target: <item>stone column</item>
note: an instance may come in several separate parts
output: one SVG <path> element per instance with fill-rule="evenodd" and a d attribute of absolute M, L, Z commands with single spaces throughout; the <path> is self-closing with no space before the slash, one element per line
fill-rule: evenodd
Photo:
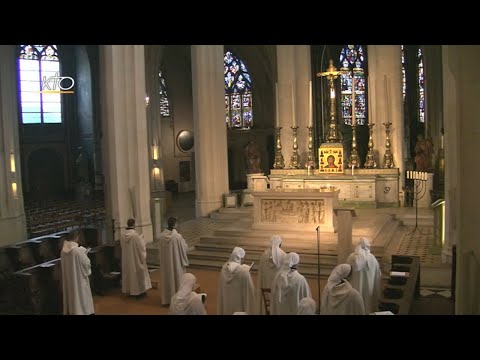
<path fill-rule="evenodd" d="M 343 208 L 335 208 L 334 211 L 337 217 L 338 235 L 337 248 L 338 264 L 345 263 L 348 257 L 353 250 L 352 239 L 352 217 L 356 217 L 355 209 Z"/>
<path fill-rule="evenodd" d="M 312 79 L 311 68 L 311 62 L 310 45 L 297 45 L 294 47 L 295 53 L 295 101 L 296 123 L 299 128 L 297 134 L 298 152 L 300 156 L 300 162 L 301 168 L 304 168 L 307 161 L 308 141 L 308 127 L 310 119 L 309 108 L 309 84 Z M 313 82 L 312 84 L 312 92 L 313 90 Z"/>
<path fill-rule="evenodd" d="M 434 145 L 435 154 L 438 154 L 441 142 L 441 129 L 443 125 L 443 111 L 442 80 L 442 52 L 441 45 L 425 45 L 423 48 L 425 87 L 425 94 L 426 138 L 431 137 Z M 436 155 L 432 158 L 432 162 L 435 163 Z"/>
<path fill-rule="evenodd" d="M 296 65 L 295 56 L 295 45 L 277 45 L 277 72 L 278 94 L 279 121 L 282 128 L 281 132 L 282 152 L 285 163 L 285 168 L 289 168 L 291 157 L 293 150 L 293 139 L 291 126 L 293 126 L 293 106 L 292 97 L 295 92 L 294 86 Z M 296 120 L 298 125 L 298 117 Z"/>
<path fill-rule="evenodd" d="M 225 100 L 223 69 L 224 50 L 223 45 L 192 45 L 191 55 L 192 59 L 192 86 L 195 145 L 196 200 L 196 217 L 208 216 L 211 212 L 223 206 L 223 194 L 229 193 L 228 168 L 227 137 L 225 119 Z"/>
<path fill-rule="evenodd" d="M 480 281 L 480 240 L 478 236 L 478 181 L 480 177 L 480 161 L 478 147 L 480 143 L 480 115 L 478 111 L 478 95 L 480 91 L 480 73 L 473 71 L 471 60 L 480 56 L 480 47 L 475 45 L 447 45 L 442 47 L 445 140 L 446 194 L 446 240 L 443 255 L 448 258 L 451 254 L 451 246 L 456 243 L 456 273 L 455 314 L 460 315 L 480 315 L 480 289 L 478 285 Z"/>
<path fill-rule="evenodd" d="M 27 239 L 26 223 L 24 210 L 20 160 L 20 152 L 18 130 L 19 116 L 18 112 L 17 85 L 16 45 L 0 45 L 0 246 L 2 246 L 22 241 Z"/>
<path fill-rule="evenodd" d="M 150 211 L 149 157 L 145 99 L 145 72 L 144 45 L 101 45 L 100 50 L 100 64 L 103 128 L 104 140 L 104 158 L 106 181 L 106 207 L 108 216 L 115 219 L 115 240 L 119 240 L 122 230 L 126 225 L 127 219 L 133 216 L 136 220 L 136 227 L 139 232 L 143 233 L 147 242 L 153 242 L 152 225 Z"/>
<path fill-rule="evenodd" d="M 399 170 L 400 174 L 399 185 L 399 192 L 405 186 L 404 179 L 404 119 L 403 121 L 404 113 L 402 90 L 402 74 L 401 51 L 400 45 L 368 45 L 367 56 L 368 56 L 369 88 L 368 92 L 370 108 L 368 121 L 375 123 L 374 130 L 374 146 L 378 153 L 378 162 L 380 166 L 383 164 L 383 159 L 385 152 L 385 142 L 386 136 L 385 127 L 383 123 L 388 121 L 392 123 L 390 127 L 390 135 L 391 149 L 393 156 L 395 165 Z M 388 109 L 387 106 L 387 90 L 388 92 Z M 387 85 L 385 85 L 385 75 L 387 80 Z"/>

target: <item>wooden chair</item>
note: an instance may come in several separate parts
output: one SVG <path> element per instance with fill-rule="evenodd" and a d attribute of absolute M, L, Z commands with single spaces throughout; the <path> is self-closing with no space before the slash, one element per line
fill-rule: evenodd
<path fill-rule="evenodd" d="M 269 288 L 261 288 L 262 296 L 264 304 L 266 315 L 270 315 L 270 299 L 271 289 Z"/>

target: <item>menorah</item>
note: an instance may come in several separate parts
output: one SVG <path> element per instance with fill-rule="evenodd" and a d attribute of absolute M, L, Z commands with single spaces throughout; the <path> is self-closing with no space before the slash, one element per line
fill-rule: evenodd
<path fill-rule="evenodd" d="M 415 202 L 415 226 L 413 230 L 406 235 L 411 235 L 417 231 L 422 234 L 418 227 L 418 201 L 424 197 L 426 192 L 427 186 L 426 187 L 428 177 L 427 172 L 411 171 L 407 171 L 407 179 L 412 179 L 414 183 L 412 187 L 406 187 L 406 191 L 413 194 Z"/>

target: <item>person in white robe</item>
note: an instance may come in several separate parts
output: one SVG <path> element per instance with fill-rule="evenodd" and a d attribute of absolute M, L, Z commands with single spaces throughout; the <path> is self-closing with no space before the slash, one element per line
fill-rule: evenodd
<path fill-rule="evenodd" d="M 280 272 L 276 276 L 272 284 L 270 311 L 270 315 L 296 315 L 298 311 L 299 301 L 305 297 L 311 297 L 311 291 L 307 281 L 304 276 L 296 270 L 300 260 L 299 254 L 292 252 L 287 255 L 285 260 L 285 264 Z"/>
<path fill-rule="evenodd" d="M 365 311 L 367 313 L 378 311 L 378 303 L 381 295 L 382 283 L 382 275 L 379 263 L 374 255 L 370 251 L 370 243 L 367 238 L 361 237 L 353 253 L 349 255 L 346 262 L 352 266 L 352 273 L 349 280 L 352 287 L 359 291 L 364 301 Z"/>
<path fill-rule="evenodd" d="M 179 290 L 172 298 L 170 303 L 169 314 L 172 315 L 207 315 L 204 304 L 202 300 L 202 294 L 199 294 L 193 291 L 195 287 L 196 283 L 196 278 L 193 274 L 189 273 L 185 273 L 182 277 L 181 285 Z"/>
<path fill-rule="evenodd" d="M 309 297 L 304 297 L 306 298 L 301 299 L 299 303 L 297 314 L 298 315 L 316 315 L 317 306 L 315 301 L 313 298 Z"/>
<path fill-rule="evenodd" d="M 146 261 L 146 244 L 143 235 L 139 235 L 135 229 L 135 220 L 131 218 L 127 222 L 127 227 L 125 232 L 121 238 L 121 246 L 122 254 L 121 258 L 122 266 L 122 292 L 132 296 L 141 297 L 146 295 L 146 291 L 152 288 L 150 276 Z"/>
<path fill-rule="evenodd" d="M 180 288 L 182 276 L 186 273 L 186 267 L 190 264 L 187 255 L 188 245 L 184 238 L 176 229 L 177 223 L 177 219 L 172 217 L 168 219 L 168 227 L 160 234 L 159 245 L 160 267 L 160 283 L 161 305 L 169 305 L 173 295 L 175 295 Z"/>
<path fill-rule="evenodd" d="M 265 250 L 261 257 L 260 256 L 258 275 L 258 291 L 257 295 L 258 313 L 262 315 L 266 314 L 262 293 L 262 289 L 271 289 L 272 284 L 275 277 L 280 270 L 287 254 L 281 249 L 282 238 L 278 235 L 273 235 L 271 238 L 271 247 Z"/>
<path fill-rule="evenodd" d="M 255 291 L 253 281 L 250 272 L 251 266 L 242 264 L 242 261 L 245 256 L 245 250 L 239 247 L 235 247 L 232 252 L 229 260 L 223 266 L 220 275 L 218 284 L 217 307 L 217 315 L 231 315 L 237 312 L 245 312 L 249 314 L 255 314 Z"/>
<path fill-rule="evenodd" d="M 86 248 L 78 245 L 79 237 L 78 232 L 70 232 L 64 242 L 61 252 L 62 287 L 63 295 L 63 315 L 90 315 L 95 313 L 89 278 L 91 274 L 91 262 L 87 255 L 88 251 Z"/>
<path fill-rule="evenodd" d="M 363 299 L 359 292 L 351 286 L 347 279 L 350 274 L 352 269 L 349 264 L 339 264 L 332 270 L 321 296 L 320 315 L 366 315 Z"/>

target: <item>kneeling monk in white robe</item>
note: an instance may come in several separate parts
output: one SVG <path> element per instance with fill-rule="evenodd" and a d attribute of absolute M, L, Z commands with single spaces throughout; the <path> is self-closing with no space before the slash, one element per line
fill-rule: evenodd
<path fill-rule="evenodd" d="M 202 295 L 197 293 L 193 291 L 196 284 L 196 278 L 193 274 L 189 273 L 185 273 L 182 277 L 181 285 L 179 290 L 172 298 L 170 303 L 169 314 L 172 315 L 207 315 L 202 299 Z"/>
<path fill-rule="evenodd" d="M 365 312 L 369 313 L 378 311 L 378 302 L 381 295 L 381 290 L 382 286 L 381 281 L 382 276 L 379 264 L 375 256 L 370 253 L 370 244 L 368 239 L 362 237 L 360 240 L 353 253 L 348 257 L 346 262 L 352 266 L 352 273 L 350 279 L 350 284 L 361 294 L 364 301 L 365 308 Z"/>
<path fill-rule="evenodd" d="M 313 298 L 309 297 L 304 297 L 300 302 L 298 308 L 297 315 L 315 315 L 317 306 L 315 301 Z"/>
<path fill-rule="evenodd" d="M 222 268 L 218 285 L 217 306 L 217 315 L 231 315 L 237 312 L 246 312 L 249 314 L 255 314 L 255 292 L 249 265 L 242 265 L 242 260 L 245 256 L 245 250 L 237 246 L 233 250 L 229 260 L 224 264 Z"/>
<path fill-rule="evenodd" d="M 365 309 L 363 299 L 359 292 L 353 288 L 347 280 L 347 278 L 351 272 L 351 266 L 348 264 L 340 264 L 333 269 L 330 275 L 321 297 L 320 315 L 365 315 Z"/>
<path fill-rule="evenodd" d="M 275 278 L 272 285 L 270 315 L 296 315 L 298 311 L 299 301 L 305 297 L 311 297 L 311 291 L 305 277 L 296 270 L 300 259 L 298 253 L 292 252 L 286 256 L 285 264 L 282 269 Z"/>
<path fill-rule="evenodd" d="M 135 229 L 135 220 L 130 218 L 127 222 L 127 228 L 121 239 L 122 259 L 122 292 L 134 296 L 141 296 L 146 295 L 146 291 L 152 288 L 150 277 L 146 261 L 146 245 L 143 236 L 138 234 Z"/>
<path fill-rule="evenodd" d="M 61 253 L 62 286 L 63 288 L 63 315 L 90 315 L 94 313 L 94 306 L 89 279 L 91 272 L 91 263 L 88 257 L 86 248 L 78 244 L 79 236 L 77 232 L 72 232 L 67 235 L 66 241 L 65 239 Z"/>

